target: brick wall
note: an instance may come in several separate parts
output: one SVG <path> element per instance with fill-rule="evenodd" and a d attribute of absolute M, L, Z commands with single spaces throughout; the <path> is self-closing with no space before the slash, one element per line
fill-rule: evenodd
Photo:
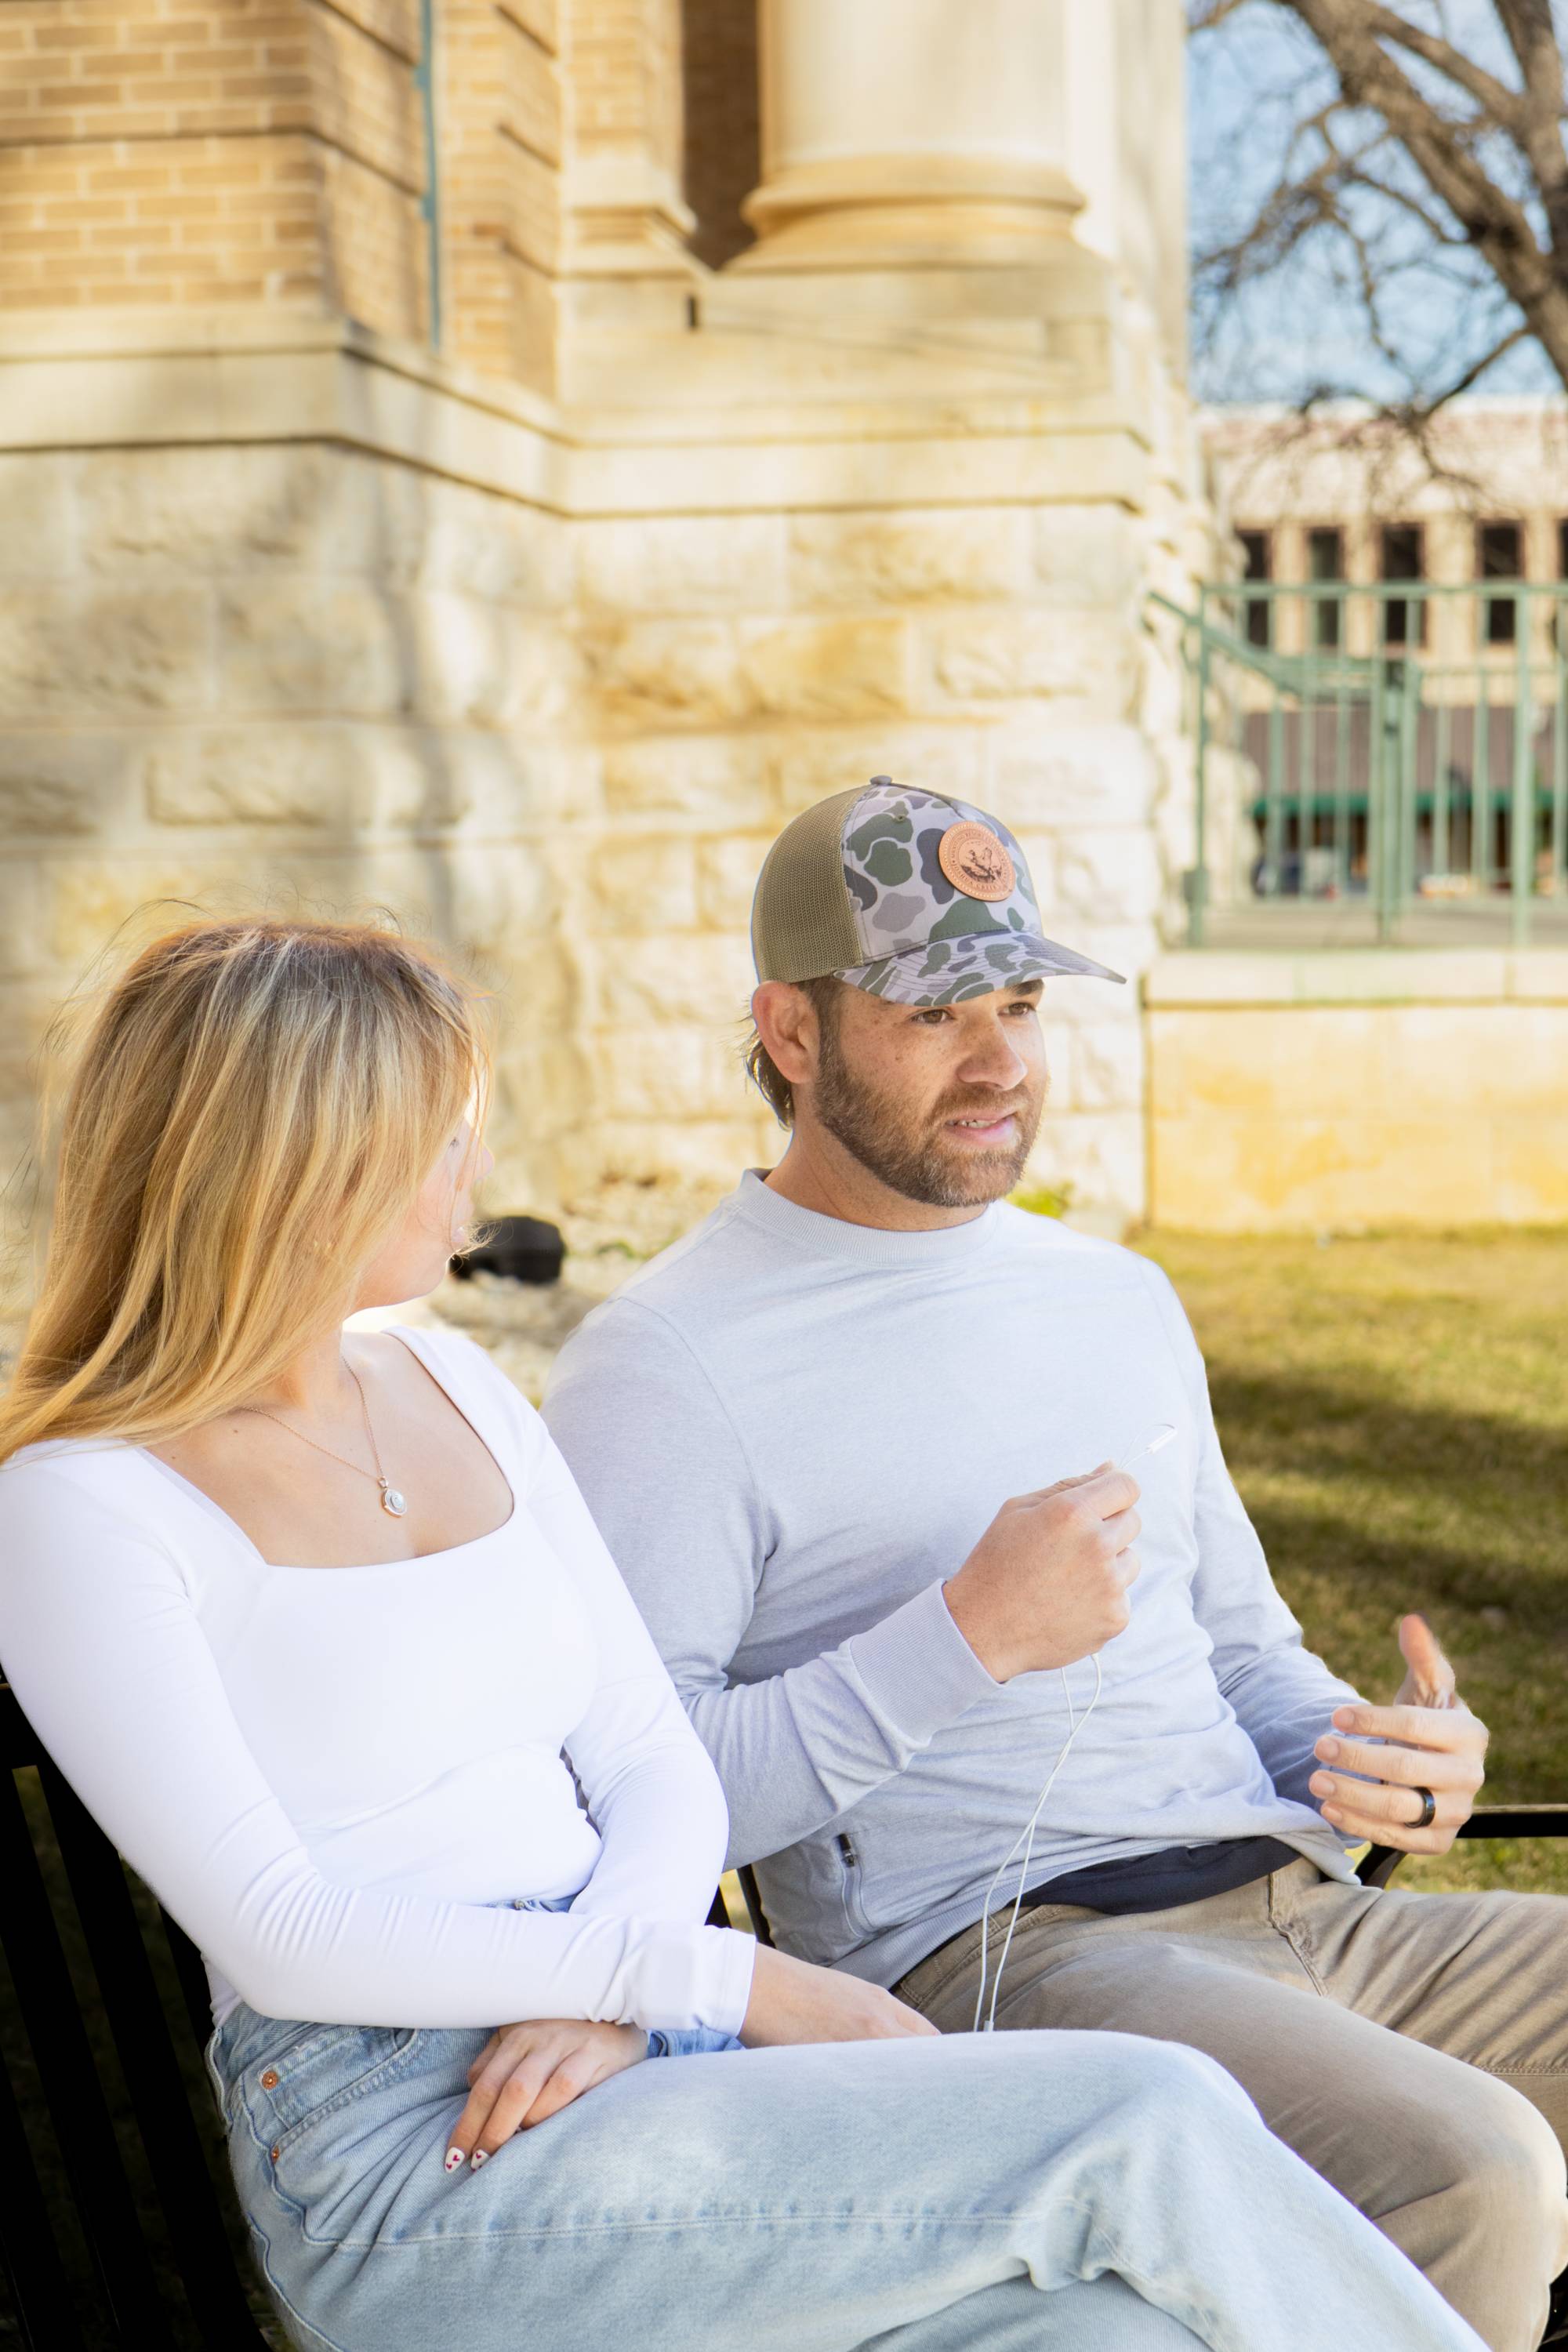
<path fill-rule="evenodd" d="M 680 133 L 679 79 L 680 13 L 678 0 L 579 0 L 573 18 L 572 70 L 574 144 L 582 155 L 647 146 L 656 160 L 678 171 Z"/>
<path fill-rule="evenodd" d="M 554 374 L 554 276 L 560 240 L 561 85 L 555 0 L 445 0 L 440 37 L 437 117 L 445 272 L 443 352 L 471 365 L 549 392 Z"/>
<path fill-rule="evenodd" d="M 389 333 L 422 335 L 426 315 L 422 131 L 414 78 L 419 35 L 418 0 L 9 0 L 0 16 L 0 300 L 11 307 L 212 303 L 268 299 L 318 300 Z"/>

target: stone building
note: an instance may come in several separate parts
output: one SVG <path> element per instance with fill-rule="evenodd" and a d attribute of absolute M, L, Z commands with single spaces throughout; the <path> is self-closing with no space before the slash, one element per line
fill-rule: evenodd
<path fill-rule="evenodd" d="M 1568 411 L 1563 400 L 1471 397 L 1440 414 L 1425 456 L 1355 413 L 1325 414 L 1308 430 L 1277 413 L 1216 409 L 1199 420 L 1212 484 L 1235 542 L 1225 585 L 1210 588 L 1205 948 L 1163 956 L 1145 978 L 1152 1208 L 1163 1223 L 1237 1229 L 1563 1222 L 1568 1213 Z"/>
<path fill-rule="evenodd" d="M 24 1145 L 44 1018 L 132 911 L 153 898 L 387 905 L 471 950 L 504 1000 L 497 1200 L 538 1208 L 670 1229 L 773 1143 L 740 1073 L 750 887 L 766 840 L 795 810 L 878 770 L 993 804 L 1026 842 L 1049 922 L 1135 983 L 1058 992 L 1055 1101 L 1035 1168 L 1092 1215 L 1124 1221 L 1145 1205 L 1142 1045 L 1137 985 L 1174 912 L 1186 786 L 1175 673 L 1143 617 L 1151 583 L 1178 595 L 1210 556 L 1185 392 L 1181 0 L 10 0 L 0 22 L 0 1094 L 7 1161 Z"/>
<path fill-rule="evenodd" d="M 1217 495 L 1240 544 L 1242 577 L 1258 582 L 1437 583 L 1452 587 L 1521 579 L 1540 584 L 1568 581 L 1568 404 L 1562 396 L 1470 394 L 1452 400 L 1431 422 L 1425 449 L 1347 408 L 1309 427 L 1275 411 L 1241 405 L 1201 412 L 1198 427 Z M 1476 606 L 1467 598 L 1456 604 L 1447 652 L 1460 656 L 1477 650 Z M 1373 646 L 1370 607 L 1356 610 L 1361 651 Z M 1288 624 L 1288 643 L 1300 649 L 1308 635 L 1299 609 Z M 1479 643 L 1487 642 L 1487 614 L 1482 613 Z"/>

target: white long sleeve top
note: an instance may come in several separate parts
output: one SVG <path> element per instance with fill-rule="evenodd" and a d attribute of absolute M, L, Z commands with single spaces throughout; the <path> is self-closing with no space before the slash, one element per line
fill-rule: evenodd
<path fill-rule="evenodd" d="M 475 1345 L 454 1333 L 398 1329 L 492 1452 L 514 1496 L 507 1524 L 479 1539 L 409 1561 L 325 1570 L 270 1564 L 218 1506 L 142 1448 L 108 1442 L 58 1442 L 26 1449 L 0 1470 L 0 1663 L 45 1746 L 89 1811 L 205 1954 L 219 2023 L 240 1999 L 264 2014 L 328 2022 L 486 2028 L 532 2015 L 737 2031 L 747 2002 L 754 1948 L 747 1937 L 703 1925 L 726 1843 L 726 1811 L 719 1783 L 567 1468 L 537 1415 Z M 523 1911 L 519 1898 L 570 1896 L 568 1911 Z"/>

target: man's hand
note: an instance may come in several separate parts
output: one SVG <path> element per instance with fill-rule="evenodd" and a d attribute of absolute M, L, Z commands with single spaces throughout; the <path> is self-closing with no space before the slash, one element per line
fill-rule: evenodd
<path fill-rule="evenodd" d="M 471 2095 L 455 2128 L 446 2158 L 447 2172 L 478 2168 L 520 2129 L 535 2127 L 595 2085 L 647 2056 L 647 2036 L 641 2027 L 577 2020 L 529 2020 L 497 2029 L 467 2073 Z"/>
<path fill-rule="evenodd" d="M 756 1952 L 751 1994 L 739 2038 L 749 2047 L 868 2039 L 914 2038 L 934 2035 L 938 2031 L 923 2016 L 879 1986 L 840 1971 L 803 1962 L 771 1948 L 760 1947 Z"/>
<path fill-rule="evenodd" d="M 1131 1621 L 1126 1590 L 1140 1570 L 1133 1547 L 1142 1525 L 1134 1507 L 1141 1492 L 1135 1480 L 1108 1463 L 1096 1471 L 1006 1502 L 961 1569 L 943 1586 L 948 1611 L 983 1664 L 998 1682 L 1022 1673 L 1065 1666 L 1099 1651 Z"/>
<path fill-rule="evenodd" d="M 1408 1669 L 1394 1706 L 1381 1708 L 1359 1703 L 1334 1710 L 1335 1732 L 1318 1740 L 1314 1750 L 1321 1763 L 1338 1769 L 1315 1772 L 1310 1784 L 1327 1821 L 1344 1834 L 1416 1853 L 1444 1853 L 1451 1847 L 1483 1781 L 1488 1729 L 1458 1698 L 1454 1672 L 1424 1618 L 1413 1614 L 1401 1621 L 1398 1641 Z M 1436 1816 L 1428 1827 L 1417 1827 L 1424 1806 L 1419 1789 L 1430 1789 L 1436 1803 Z M 1386 1740 L 1387 1746 L 1363 1745 L 1368 1739 Z M 1372 1776 L 1367 1781 L 1346 1777 L 1350 1773 Z"/>

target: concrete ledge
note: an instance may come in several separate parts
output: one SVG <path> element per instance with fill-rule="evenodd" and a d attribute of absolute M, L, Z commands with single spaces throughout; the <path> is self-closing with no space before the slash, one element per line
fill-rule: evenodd
<path fill-rule="evenodd" d="M 728 373 L 712 337 L 656 338 L 670 362 L 652 387 L 648 352 L 636 368 L 639 405 L 559 404 L 334 317 L 240 307 L 180 317 L 39 315 L 11 330 L 0 360 L 0 452 L 313 441 L 353 447 L 559 514 L 584 517 L 721 514 L 939 505 L 1141 504 L 1147 493 L 1150 455 L 1129 403 L 1112 395 L 1051 402 L 1013 392 L 956 399 L 951 383 L 879 400 L 851 387 L 782 382 L 778 354 L 764 339 L 742 346 Z"/>
<path fill-rule="evenodd" d="M 1406 1003 L 1568 1003 L 1568 950 L 1557 949 L 1514 950 L 1474 949 L 1406 950 L 1394 948 L 1285 952 L 1175 951 L 1157 959 L 1143 979 L 1143 1002 L 1151 1008 Z"/>

